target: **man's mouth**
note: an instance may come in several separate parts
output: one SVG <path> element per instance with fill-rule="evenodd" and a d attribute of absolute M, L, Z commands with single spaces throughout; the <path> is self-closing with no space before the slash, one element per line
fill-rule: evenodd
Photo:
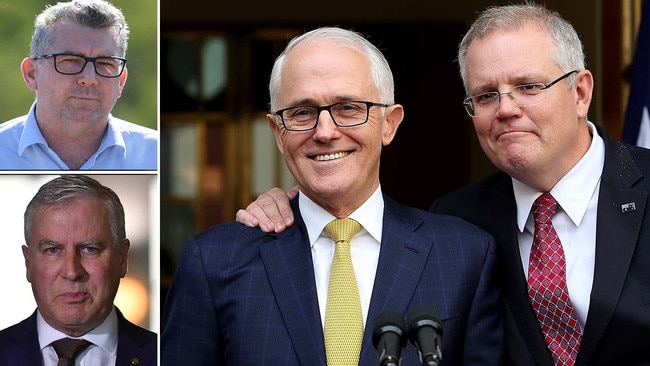
<path fill-rule="evenodd" d="M 346 152 L 338 152 L 336 153 L 324 155 L 317 155 L 313 158 L 318 161 L 325 161 L 337 159 L 347 156 L 350 153 Z"/>

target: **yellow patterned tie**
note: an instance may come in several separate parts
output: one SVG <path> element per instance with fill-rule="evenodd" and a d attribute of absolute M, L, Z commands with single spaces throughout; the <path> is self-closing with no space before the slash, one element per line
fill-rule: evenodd
<path fill-rule="evenodd" d="M 335 244 L 335 251 L 330 272 L 325 321 L 325 342 L 327 361 L 327 366 L 343 366 L 358 365 L 364 330 L 361 309 L 359 293 L 350 254 L 350 239 L 361 230 L 361 225 L 353 219 L 345 219 L 336 219 L 327 224 L 324 230 L 331 237 Z"/>

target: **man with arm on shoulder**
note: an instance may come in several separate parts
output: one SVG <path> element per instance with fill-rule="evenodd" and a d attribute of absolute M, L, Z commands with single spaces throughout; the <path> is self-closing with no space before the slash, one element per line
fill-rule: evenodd
<path fill-rule="evenodd" d="M 234 222 L 222 224 L 204 231 L 186 242 L 164 306 L 161 346 L 163 365 L 247 365 L 261 362 L 268 365 L 378 365 L 379 357 L 372 341 L 374 324 L 379 315 L 391 310 L 405 319 L 419 305 L 429 305 L 438 311 L 442 328 L 442 365 L 498 365 L 502 355 L 501 295 L 496 283 L 494 241 L 491 235 L 459 218 L 433 214 L 398 204 L 382 193 L 379 178 L 379 164 L 382 147 L 391 143 L 404 116 L 403 107 L 395 103 L 392 72 L 382 53 L 363 36 L 337 27 L 319 28 L 293 39 L 275 62 L 270 81 L 271 112 L 266 117 L 285 162 L 302 189 L 290 203 L 297 223 L 280 234 L 270 234 Z M 335 301 L 339 253 L 346 242 L 351 256 L 349 293 Z M 402 353 L 402 366 L 423 365 L 410 341 Z M 330 348 L 338 337 L 330 331 L 337 323 L 349 338 Z M 352 237 L 338 238 L 333 226 L 344 222 Z M 355 302 L 341 310 L 335 307 L 349 301 Z M 340 324 L 337 314 L 351 317 Z"/>

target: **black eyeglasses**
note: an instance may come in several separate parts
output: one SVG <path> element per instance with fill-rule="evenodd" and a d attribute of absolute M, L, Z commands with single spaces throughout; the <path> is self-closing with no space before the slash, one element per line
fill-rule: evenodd
<path fill-rule="evenodd" d="M 108 78 L 115 78 L 120 76 L 124 70 L 127 60 L 127 59 L 112 56 L 104 57 L 87 57 L 76 54 L 64 53 L 56 53 L 34 57 L 32 59 L 37 60 L 42 59 L 53 58 L 55 70 L 59 73 L 67 75 L 73 75 L 81 73 L 85 68 L 88 63 L 92 63 L 96 73 L 100 76 Z"/>
<path fill-rule="evenodd" d="M 514 104 L 518 107 L 527 107 L 542 103 L 545 99 L 546 94 L 546 90 L 574 73 L 580 72 L 577 70 L 573 70 L 561 76 L 548 84 L 540 83 L 529 83 L 515 86 L 508 92 L 501 93 L 494 91 L 468 97 L 462 102 L 467 112 L 471 117 L 476 117 L 493 114 L 499 109 L 501 95 L 507 95 Z"/>
<path fill-rule="evenodd" d="M 321 111 L 327 110 L 335 124 L 340 127 L 351 127 L 361 125 L 367 122 L 369 115 L 369 109 L 374 106 L 385 107 L 390 106 L 386 104 L 364 101 L 344 101 L 325 106 L 296 106 L 278 110 L 273 114 L 280 116 L 284 128 L 290 131 L 307 131 L 316 128 Z"/>

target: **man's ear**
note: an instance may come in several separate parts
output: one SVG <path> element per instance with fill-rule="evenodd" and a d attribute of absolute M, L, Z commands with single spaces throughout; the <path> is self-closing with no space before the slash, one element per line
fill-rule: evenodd
<path fill-rule="evenodd" d="M 284 153 L 283 142 L 282 144 L 281 133 L 282 133 L 280 124 L 277 123 L 277 118 L 276 120 L 277 115 L 270 113 L 266 115 L 268 124 L 274 135 L 278 149 L 279 149 L 280 153 Z"/>
<path fill-rule="evenodd" d="M 121 278 L 124 278 L 126 276 L 128 268 L 128 255 L 130 248 L 130 242 L 128 239 L 124 239 L 120 247 L 118 255 L 119 255 L 119 259 L 121 274 Z"/>
<path fill-rule="evenodd" d="M 398 104 L 395 104 L 384 108 L 386 108 L 385 122 L 382 128 L 382 142 L 383 146 L 389 145 L 392 141 L 396 133 L 398 128 L 402 121 L 404 117 L 404 110 L 402 105 Z"/>
<path fill-rule="evenodd" d="M 25 82 L 27 86 L 30 90 L 35 91 L 38 89 L 37 82 L 35 74 L 37 70 L 37 64 L 38 60 L 34 60 L 28 57 L 21 62 L 21 71 Z"/>
<path fill-rule="evenodd" d="M 119 97 L 121 97 L 122 92 L 127 80 L 128 73 L 128 69 L 125 67 L 122 73 L 119 78 Z"/>
<path fill-rule="evenodd" d="M 574 85 L 576 89 L 576 106 L 579 119 L 586 119 L 588 114 L 589 109 L 592 98 L 594 82 L 593 76 L 589 70 L 581 70 L 577 75 L 574 81 Z"/>
<path fill-rule="evenodd" d="M 28 246 L 24 245 L 22 247 L 22 252 L 24 257 L 24 261 L 26 269 L 26 277 L 27 281 L 31 283 L 31 273 L 30 268 L 31 256 L 30 249 Z"/>

